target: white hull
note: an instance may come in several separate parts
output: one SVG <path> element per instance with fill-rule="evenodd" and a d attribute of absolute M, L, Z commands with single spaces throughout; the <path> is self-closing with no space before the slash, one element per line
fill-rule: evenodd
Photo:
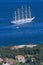
<path fill-rule="evenodd" d="M 28 18 L 15 21 L 11 21 L 11 23 L 18 25 L 26 23 L 28 23 L 32 22 L 32 19 L 33 21 L 35 17 L 31 18 Z"/>

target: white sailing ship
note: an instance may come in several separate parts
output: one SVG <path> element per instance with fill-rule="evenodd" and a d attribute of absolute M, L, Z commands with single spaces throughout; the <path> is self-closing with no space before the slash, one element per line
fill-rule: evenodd
<path fill-rule="evenodd" d="M 22 18 L 21 20 L 20 17 L 20 9 L 18 7 L 18 21 L 17 18 L 17 14 L 15 10 L 15 16 L 13 21 L 10 22 L 17 25 L 18 25 L 26 23 L 28 23 L 32 22 L 32 19 L 33 21 L 35 17 L 31 17 L 31 15 L 30 6 L 27 13 L 27 7 L 25 7 L 25 18 L 24 15 L 23 5 L 22 7 L 22 16 L 21 14 Z M 28 11 L 29 13 L 27 17 L 27 15 Z M 28 16 L 29 16 L 29 17 L 28 18 Z"/>

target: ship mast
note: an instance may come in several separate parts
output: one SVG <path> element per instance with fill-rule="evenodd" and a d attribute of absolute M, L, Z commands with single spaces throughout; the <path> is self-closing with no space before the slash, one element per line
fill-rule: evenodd
<path fill-rule="evenodd" d="M 22 19 L 24 19 L 24 16 L 23 13 L 24 15 L 23 10 L 23 5 L 22 7 Z"/>
<path fill-rule="evenodd" d="M 31 19 L 31 14 L 30 7 L 29 5 L 29 16 Z"/>
<path fill-rule="evenodd" d="M 18 7 L 18 20 L 20 20 L 20 9 Z"/>
<path fill-rule="evenodd" d="M 26 15 L 25 16 L 27 19 L 27 5 L 25 8 L 25 11 L 26 9 L 25 13 Z"/>
<path fill-rule="evenodd" d="M 14 19 L 15 17 L 15 22 L 16 20 L 16 11 L 14 12 L 15 16 Z"/>

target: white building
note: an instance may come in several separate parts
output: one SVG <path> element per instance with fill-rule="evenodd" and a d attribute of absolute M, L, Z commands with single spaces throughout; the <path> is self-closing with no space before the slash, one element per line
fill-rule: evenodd
<path fill-rule="evenodd" d="M 17 62 L 21 62 L 25 63 L 25 59 L 24 56 L 20 55 L 16 55 L 18 56 L 15 56 L 15 58 Z"/>
<path fill-rule="evenodd" d="M 11 65 L 8 63 L 4 63 L 1 65 Z"/>

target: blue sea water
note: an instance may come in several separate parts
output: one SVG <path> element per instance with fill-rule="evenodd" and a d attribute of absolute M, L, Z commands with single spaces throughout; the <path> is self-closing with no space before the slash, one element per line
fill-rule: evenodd
<path fill-rule="evenodd" d="M 31 4 L 24 2 L 26 3 L 22 2 L 17 2 L 15 3 L 3 3 L 1 4 L 0 2 L 0 46 L 4 46 L 7 45 L 5 46 L 10 45 L 20 45 L 18 44 L 22 45 L 20 44 L 26 44 L 30 43 L 37 44 L 43 43 L 43 2 L 32 2 Z M 30 4 L 31 8 L 31 11 L 32 17 L 35 16 L 35 18 L 32 22 L 28 24 L 20 25 L 19 29 L 18 27 L 17 29 L 16 26 L 12 24 L 11 23 L 11 22 L 13 19 L 15 9 L 17 11 L 18 8 L 21 8 L 21 6 L 26 6 L 27 4 L 27 8 Z"/>

